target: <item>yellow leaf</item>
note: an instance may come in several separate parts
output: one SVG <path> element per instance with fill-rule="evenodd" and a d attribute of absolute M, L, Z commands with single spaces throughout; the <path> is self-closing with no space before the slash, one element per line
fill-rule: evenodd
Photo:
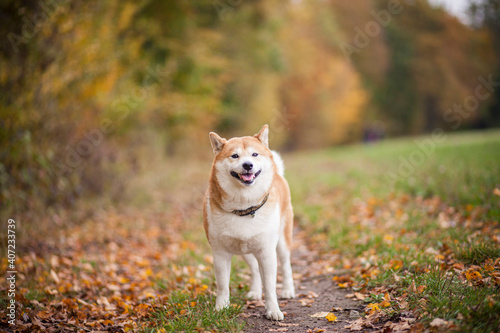
<path fill-rule="evenodd" d="M 374 313 L 375 312 L 380 310 L 380 304 L 378 303 L 371 303 L 366 306 L 370 309 L 370 314 Z"/>
<path fill-rule="evenodd" d="M 337 317 L 335 316 L 336 315 L 330 312 L 326 317 L 326 318 L 329 322 L 333 322 L 337 320 Z"/>
<path fill-rule="evenodd" d="M 482 277 L 482 275 L 478 272 L 474 270 L 468 270 L 466 273 L 466 277 L 468 281 L 473 281 L 480 280 Z"/>
<path fill-rule="evenodd" d="M 346 281 L 346 283 L 340 283 L 337 285 L 341 288 L 345 288 L 343 289 L 348 288 L 349 285 Z"/>
<path fill-rule="evenodd" d="M 392 306 L 391 305 L 391 303 L 389 301 L 385 300 L 381 302 L 380 305 L 380 306 L 384 308 Z"/>
<path fill-rule="evenodd" d="M 383 239 L 385 243 L 389 245 L 392 244 L 393 240 L 394 240 L 394 236 L 390 235 L 385 235 Z"/>

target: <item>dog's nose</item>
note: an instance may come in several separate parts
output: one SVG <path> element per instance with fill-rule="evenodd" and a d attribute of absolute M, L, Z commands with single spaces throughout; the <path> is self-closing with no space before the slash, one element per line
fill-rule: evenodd
<path fill-rule="evenodd" d="M 248 171 L 252 169 L 253 168 L 253 164 L 248 162 L 244 162 L 246 163 L 242 163 L 244 164 L 242 165 L 244 169 Z"/>

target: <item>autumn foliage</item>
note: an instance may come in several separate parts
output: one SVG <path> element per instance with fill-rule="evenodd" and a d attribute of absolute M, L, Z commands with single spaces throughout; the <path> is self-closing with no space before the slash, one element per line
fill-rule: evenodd
<path fill-rule="evenodd" d="M 252 0 L 147 1 L 15 0 L 0 3 L 2 41 L 0 49 L 0 221 L 19 220 L 18 252 L 20 289 L 17 296 L 19 331 L 98 330 L 116 331 L 166 329 L 165 324 L 207 310 L 214 290 L 205 240 L 196 233 L 199 204 L 211 156 L 207 133 L 214 130 L 228 137 L 253 133 L 265 123 L 270 124 L 271 147 L 285 151 L 302 151 L 433 132 L 443 133 L 498 125 L 499 35 L 496 0 L 474 2 L 470 26 L 423 1 L 354 0 L 300 1 Z M 467 291 L 493 290 L 477 308 L 494 311 L 498 306 L 498 238 L 481 236 L 498 232 L 497 206 L 498 168 L 496 138 L 483 145 L 489 149 L 468 150 L 447 164 L 440 159 L 455 155 L 426 138 L 434 145 L 422 164 L 409 175 L 398 174 L 403 155 L 391 156 L 389 152 L 410 155 L 419 150 L 413 146 L 405 150 L 398 143 L 376 151 L 381 159 L 389 158 L 383 166 L 348 153 L 340 159 L 298 152 L 290 170 L 298 213 L 297 224 L 316 244 L 317 260 L 343 272 L 327 278 L 340 290 L 349 290 L 350 299 L 366 303 L 363 320 L 350 322 L 351 328 L 369 329 L 392 314 L 415 310 L 427 327 L 452 328 L 458 317 L 432 323 L 430 303 L 441 285 L 428 281 L 441 281 L 450 293 L 468 297 L 475 293 L 460 294 L 457 285 Z M 223 319 L 199 317 L 190 329 L 225 330 L 216 325 Z M 385 328 L 396 331 L 414 324 L 417 317 L 400 317 Z M 333 323 L 348 313 L 324 308 L 322 320 Z M 410 224 L 412 218 L 426 220 L 424 231 L 395 224 Z M 459 240 L 449 229 L 458 225 L 471 237 Z M 442 244 L 423 245 L 422 237 L 439 238 Z M 228 315 L 234 320 L 245 304 L 242 300 Z M 342 258 L 329 250 L 352 245 Z M 388 185 L 396 186 L 380 195 L 369 191 Z M 417 280 L 417 274 L 437 274 L 430 280 Z M 476 315 L 469 311 L 459 315 L 470 319 Z M 358 147 L 365 158 L 372 151 Z M 339 222 L 350 223 L 336 229 L 331 226 Z M 351 163 L 336 170 L 342 159 Z M 406 255 L 388 257 L 392 250 Z M 399 286 L 391 289 L 385 280 Z M 2 245 L 7 238 L 2 228 Z"/>
<path fill-rule="evenodd" d="M 195 151 L 206 143 L 206 131 L 219 130 L 233 134 L 254 130 L 255 124 L 269 123 L 274 130 L 273 139 L 275 146 L 291 149 L 320 147 L 359 141 L 375 130 L 377 137 L 423 133 L 439 128 L 454 129 L 486 124 L 493 119 L 483 112 L 495 99 L 484 99 L 472 112 L 451 122 L 454 103 L 462 104 L 475 91 L 478 76 L 489 77 L 495 65 L 490 35 L 484 30 L 467 27 L 440 9 L 432 8 L 426 1 L 404 2 L 390 14 L 391 1 L 336 1 L 324 2 L 306 1 L 285 3 L 275 1 L 119 2 L 79 1 L 4 3 L 1 8 L 6 17 L 1 28 L 3 40 L 0 58 L 2 167 L 2 199 L 7 209 L 41 211 L 47 206 L 70 205 L 82 195 L 110 191 L 120 195 L 119 177 L 109 181 L 115 175 L 125 175 L 133 169 L 138 147 L 144 145 L 144 133 L 154 133 L 163 151 L 169 155 Z M 357 50 L 346 53 L 346 45 Z M 133 148 L 122 155 L 124 147 Z"/>

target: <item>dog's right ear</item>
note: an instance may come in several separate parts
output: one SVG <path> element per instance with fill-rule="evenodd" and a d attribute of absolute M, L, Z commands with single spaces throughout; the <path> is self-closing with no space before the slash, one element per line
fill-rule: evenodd
<path fill-rule="evenodd" d="M 224 146 L 227 141 L 225 138 L 222 138 L 217 134 L 213 132 L 210 132 L 209 134 L 210 140 L 214 154 L 217 155 L 221 152 Z"/>

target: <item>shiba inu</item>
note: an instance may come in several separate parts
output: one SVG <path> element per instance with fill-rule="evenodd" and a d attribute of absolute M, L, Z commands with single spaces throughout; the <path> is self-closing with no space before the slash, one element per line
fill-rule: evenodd
<path fill-rule="evenodd" d="M 213 253 L 213 258 L 217 288 L 216 311 L 228 306 L 230 294 L 229 288 L 231 259 L 233 255 L 242 255 L 250 268 L 252 277 L 248 297 L 252 299 L 262 299 L 262 285 L 265 293 L 266 317 L 272 320 L 282 320 L 284 316 L 279 307 L 276 294 L 277 264 L 278 257 L 282 268 L 283 281 L 282 298 L 295 298 L 295 292 L 290 259 L 293 228 L 293 211 L 288 184 L 284 177 L 284 166 L 281 157 L 268 147 L 269 126 L 265 124 L 256 135 L 234 138 L 227 140 L 212 132 L 208 135 L 215 155 L 209 178 L 209 183 L 204 202 L 204 228 Z"/>

